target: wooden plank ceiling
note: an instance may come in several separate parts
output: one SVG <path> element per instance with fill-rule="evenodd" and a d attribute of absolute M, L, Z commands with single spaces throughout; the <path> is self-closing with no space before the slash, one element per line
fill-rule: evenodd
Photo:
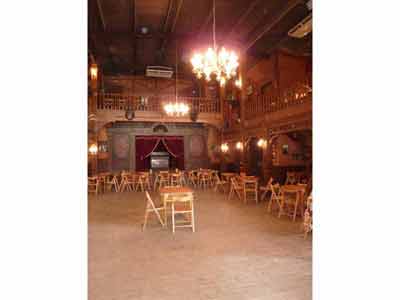
<path fill-rule="evenodd" d="M 88 0 L 89 8 L 89 54 L 102 65 L 105 74 L 131 74 L 142 75 L 147 65 L 154 65 L 175 66 L 175 48 L 177 43 L 179 51 L 179 69 L 183 76 L 191 76 L 189 60 L 193 50 L 202 47 L 212 45 L 212 0 Z M 312 33 L 301 39 L 290 38 L 287 34 L 288 31 L 310 13 L 306 5 L 306 1 L 300 0 L 290 0 L 286 1 L 278 0 L 216 0 L 216 26 L 217 44 L 237 49 L 256 58 L 265 57 L 278 48 L 297 55 L 310 55 L 312 47 Z"/>

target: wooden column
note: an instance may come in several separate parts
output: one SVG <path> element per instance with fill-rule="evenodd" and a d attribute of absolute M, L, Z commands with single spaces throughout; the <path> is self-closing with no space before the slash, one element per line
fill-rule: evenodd
<path fill-rule="evenodd" d="M 246 96 L 247 80 L 247 54 L 243 53 L 240 58 L 240 64 L 238 72 L 238 76 L 242 81 L 242 88 L 240 94 L 240 100 L 239 98 L 240 104 L 240 139 L 243 145 L 243 150 L 241 153 L 241 158 L 240 162 L 243 169 L 242 171 L 246 172 L 248 168 L 247 167 L 247 159 L 245 141 L 246 141 L 245 130 L 245 105 L 247 94 Z"/>
<path fill-rule="evenodd" d="M 97 108 L 98 86 L 98 82 L 97 78 L 93 79 L 89 77 L 89 84 L 88 107 L 88 148 L 92 144 L 97 144 L 97 127 L 96 114 Z M 97 155 L 92 155 L 88 153 L 88 163 L 90 164 L 91 168 L 90 172 L 92 175 L 97 174 Z"/>
<path fill-rule="evenodd" d="M 226 86 L 220 86 L 219 99 L 220 103 L 220 112 L 222 116 L 223 121 L 224 120 L 226 116 L 224 114 L 224 106 L 226 99 Z"/>

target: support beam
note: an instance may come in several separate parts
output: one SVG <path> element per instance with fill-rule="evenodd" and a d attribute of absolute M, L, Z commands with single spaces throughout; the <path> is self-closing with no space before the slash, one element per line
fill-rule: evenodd
<path fill-rule="evenodd" d="M 211 4 L 211 8 L 209 12 L 209 13 L 206 18 L 202 24 L 200 28 L 199 33 L 200 34 L 205 31 L 206 28 L 211 21 L 213 16 L 213 9 Z"/>
<path fill-rule="evenodd" d="M 131 0 L 131 15 L 130 19 L 131 27 L 133 35 L 132 44 L 132 69 L 134 69 L 136 64 L 136 18 L 136 0 Z"/>
<path fill-rule="evenodd" d="M 244 12 L 243 12 L 234 25 L 233 25 L 231 30 L 227 36 L 226 39 L 230 39 L 238 27 L 239 26 L 243 23 L 254 9 L 262 0 L 253 0 Z"/>
<path fill-rule="evenodd" d="M 171 34 L 173 33 L 176 26 L 177 21 L 179 17 L 180 12 L 183 2 L 183 0 L 177 0 L 177 6 L 175 14 L 170 31 L 170 35 Z M 167 36 L 165 39 L 164 37 L 160 50 L 161 48 L 161 56 L 165 55 L 164 54 L 165 48 L 167 44 L 170 39 Z"/>
<path fill-rule="evenodd" d="M 106 25 L 104 17 L 103 10 L 101 5 L 101 1 L 100 0 L 96 0 L 97 4 L 97 8 L 98 8 L 99 15 L 101 22 L 103 31 L 106 31 Z"/>
<path fill-rule="evenodd" d="M 265 24 L 261 28 L 260 30 L 253 30 L 249 38 L 242 49 L 243 51 L 244 52 L 251 48 L 257 41 L 265 35 L 276 25 L 295 7 L 300 4 L 305 3 L 301 0 L 291 0 L 285 5 L 286 6 L 282 9 L 275 15 Z"/>
<path fill-rule="evenodd" d="M 168 7 L 166 15 L 162 29 L 162 31 L 161 32 L 165 34 L 167 33 L 169 20 L 171 14 L 172 8 L 173 0 L 169 0 Z"/>
<path fill-rule="evenodd" d="M 147 34 L 135 33 L 131 31 L 109 31 L 105 32 L 101 31 L 93 31 L 88 34 L 99 39 L 131 39 L 129 40 L 136 38 L 137 40 L 142 39 L 167 39 L 171 40 L 176 39 L 182 39 L 191 38 L 198 33 L 197 31 L 181 33 L 172 33 L 164 32 L 166 33 L 160 32 L 151 32 Z"/>

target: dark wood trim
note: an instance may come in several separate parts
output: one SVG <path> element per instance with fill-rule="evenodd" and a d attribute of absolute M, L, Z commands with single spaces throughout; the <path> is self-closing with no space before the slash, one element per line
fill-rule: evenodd
<path fill-rule="evenodd" d="M 288 14 L 293 8 L 302 3 L 305 3 L 301 0 L 290 0 L 284 8 L 282 9 L 260 28 L 261 29 L 256 28 L 250 33 L 249 38 L 245 44 L 242 48 L 244 52 L 248 50 L 250 48 L 261 38 L 266 34 Z"/>

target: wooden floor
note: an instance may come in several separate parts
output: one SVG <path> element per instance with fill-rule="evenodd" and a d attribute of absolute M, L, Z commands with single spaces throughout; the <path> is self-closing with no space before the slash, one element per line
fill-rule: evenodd
<path fill-rule="evenodd" d="M 89 197 L 89 300 L 132 300 L 136 299 L 163 300 L 227 299 L 232 300 L 255 299 L 282 300 L 311 299 L 312 263 L 312 243 L 310 238 L 304 241 L 300 222 L 293 223 L 284 216 L 280 219 L 266 212 L 265 202 L 244 204 L 237 199 L 229 201 L 223 194 L 210 191 L 197 191 L 195 204 L 196 232 L 192 233 L 190 228 L 177 229 L 175 236 L 170 229 L 162 229 L 156 222 L 156 218 L 151 218 L 146 231 L 141 230 L 145 205 L 145 194 L 132 192 L 116 193 Z"/>

